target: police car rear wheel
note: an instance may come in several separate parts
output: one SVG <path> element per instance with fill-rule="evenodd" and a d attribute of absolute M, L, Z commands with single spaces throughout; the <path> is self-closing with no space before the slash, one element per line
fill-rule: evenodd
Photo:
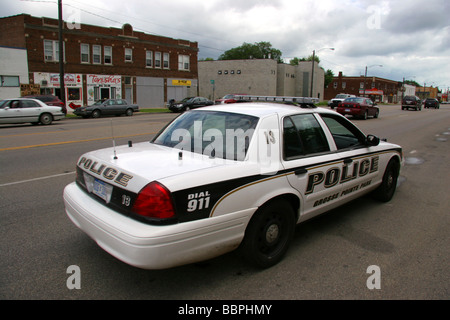
<path fill-rule="evenodd" d="M 242 254 L 253 264 L 258 267 L 265 268 L 273 266 L 281 260 L 288 248 L 293 237 L 295 224 L 294 212 L 290 204 L 285 201 L 278 200 L 269 203 L 260 208 L 255 214 L 249 224 L 241 249 Z"/>

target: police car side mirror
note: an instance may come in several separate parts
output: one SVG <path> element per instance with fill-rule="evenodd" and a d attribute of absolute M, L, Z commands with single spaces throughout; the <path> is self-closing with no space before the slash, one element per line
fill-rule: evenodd
<path fill-rule="evenodd" d="M 377 136 L 369 134 L 368 136 L 367 134 L 366 140 L 366 144 L 369 146 L 376 146 L 380 143 L 380 139 Z"/>

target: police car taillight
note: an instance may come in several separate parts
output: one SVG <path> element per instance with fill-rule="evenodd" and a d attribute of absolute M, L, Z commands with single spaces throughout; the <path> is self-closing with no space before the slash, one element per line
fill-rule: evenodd
<path fill-rule="evenodd" d="M 175 214 L 174 208 L 170 192 L 165 186 L 159 183 L 154 181 L 145 186 L 139 193 L 136 199 L 132 208 L 133 212 L 144 217 L 151 218 L 164 219 L 173 218 Z"/>

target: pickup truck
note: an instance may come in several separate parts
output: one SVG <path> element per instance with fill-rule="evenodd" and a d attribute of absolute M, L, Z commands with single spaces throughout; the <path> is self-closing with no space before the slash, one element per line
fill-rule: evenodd
<path fill-rule="evenodd" d="M 336 97 L 328 101 L 328 106 L 332 108 L 330 109 L 333 109 L 339 105 L 339 103 L 343 102 L 346 98 L 353 97 L 355 97 L 355 95 L 349 94 L 337 94 Z"/>

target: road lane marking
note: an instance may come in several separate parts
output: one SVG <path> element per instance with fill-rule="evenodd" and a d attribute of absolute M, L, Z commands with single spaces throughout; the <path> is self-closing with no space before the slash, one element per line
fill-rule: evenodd
<path fill-rule="evenodd" d="M 71 172 L 69 172 L 65 173 L 52 175 L 43 177 L 36 178 L 25 180 L 13 182 L 8 183 L 0 184 L 0 187 L 15 185 L 25 183 L 42 180 L 47 179 L 49 179 L 63 176 L 68 175 L 74 174 L 77 172 L 75 171 Z"/>
<path fill-rule="evenodd" d="M 32 148 L 38 147 L 42 147 L 59 145 L 76 143 L 85 142 L 97 141 L 104 140 L 112 139 L 112 137 L 105 137 L 103 138 L 88 139 L 82 140 L 65 141 L 59 142 L 49 143 L 33 145 L 23 146 L 14 147 L 0 148 L 0 151 L 5 151 L 16 150 Z M 136 136 L 147 135 L 156 134 L 156 132 L 151 132 L 153 133 L 145 133 L 129 135 L 120 136 L 116 136 L 115 139 L 120 138 L 131 137 Z"/>

